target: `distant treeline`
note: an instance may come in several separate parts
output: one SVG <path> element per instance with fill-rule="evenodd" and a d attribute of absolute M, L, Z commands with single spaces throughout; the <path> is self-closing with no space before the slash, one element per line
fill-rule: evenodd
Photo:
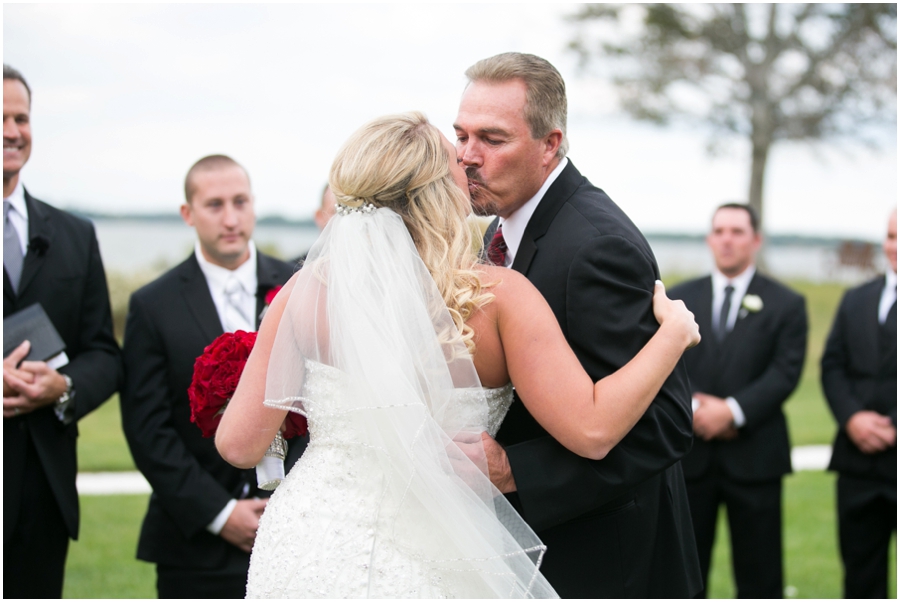
<path fill-rule="evenodd" d="M 835 246 L 846 241 L 870 244 L 877 241 L 850 238 L 819 236 L 813 236 L 794 234 L 768 234 L 765 241 L 774 245 Z M 172 223 L 181 223 L 181 217 L 176 213 L 118 214 L 76 210 L 69 210 L 73 213 L 90 220 Z M 285 226 L 316 227 L 313 219 L 292 219 L 277 215 L 258 216 L 256 224 L 268 226 Z M 689 241 L 702 242 L 706 235 L 700 234 L 661 232 L 644 232 L 648 238 L 660 241 Z"/>
<path fill-rule="evenodd" d="M 71 213 L 92 221 L 102 220 L 107 221 L 118 221 L 168 223 L 181 223 L 182 219 L 178 213 L 164 213 L 120 214 L 107 213 L 69 209 Z M 268 216 L 258 216 L 257 221 L 258 225 L 315 227 L 314 219 L 291 219 L 278 215 L 270 215 Z"/>

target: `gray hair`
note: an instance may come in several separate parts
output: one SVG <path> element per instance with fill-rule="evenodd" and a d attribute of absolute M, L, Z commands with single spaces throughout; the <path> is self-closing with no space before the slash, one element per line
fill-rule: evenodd
<path fill-rule="evenodd" d="M 526 86 L 525 118 L 535 139 L 543 137 L 556 128 L 562 131 L 562 139 L 556 155 L 561 159 L 567 155 L 569 142 L 566 134 L 567 112 L 567 101 L 564 80 L 555 67 L 545 59 L 531 54 L 507 52 L 479 61 L 466 70 L 465 74 L 471 82 L 481 81 L 499 83 L 517 79 L 522 80 Z"/>

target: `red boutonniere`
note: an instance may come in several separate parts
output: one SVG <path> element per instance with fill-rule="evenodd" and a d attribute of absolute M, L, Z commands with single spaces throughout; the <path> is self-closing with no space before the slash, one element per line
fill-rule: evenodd
<path fill-rule="evenodd" d="M 283 288 L 281 284 L 273 287 L 267 291 L 264 297 L 264 306 L 259 316 L 259 322 L 261 323 L 269 307 L 277 295 L 279 291 Z"/>
<path fill-rule="evenodd" d="M 283 287 L 282 285 L 278 285 L 273 287 L 266 293 L 265 298 L 265 305 L 269 306 Z"/>
<path fill-rule="evenodd" d="M 225 333 L 218 337 L 204 349 L 204 353 L 195 360 L 193 378 L 188 391 L 191 410 L 191 421 L 201 429 L 203 437 L 210 437 L 214 436 L 226 406 L 235 392 L 243 370 L 257 337 L 257 332 L 238 331 Z M 286 439 L 299 435 L 304 435 L 308 432 L 306 418 L 294 412 L 288 412 L 283 435 Z"/>

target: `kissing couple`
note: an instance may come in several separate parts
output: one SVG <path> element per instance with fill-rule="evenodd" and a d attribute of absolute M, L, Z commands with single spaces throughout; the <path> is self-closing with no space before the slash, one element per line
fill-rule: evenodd
<path fill-rule="evenodd" d="M 248 579 L 247 597 L 693 597 L 702 587 L 679 459 L 691 448 L 690 392 L 680 355 L 699 340 L 698 326 L 682 303 L 667 299 L 652 252 L 637 228 L 607 196 L 582 176 L 567 157 L 565 83 L 551 63 L 532 55 L 506 52 L 472 65 L 455 124 L 456 148 L 419 112 L 382 117 L 362 127 L 344 144 L 332 166 L 329 181 L 338 211 L 310 252 L 302 270 L 295 274 L 270 305 L 239 386 L 217 430 L 216 443 L 223 458 L 238 467 L 251 467 L 260 460 L 290 411 L 307 416 L 311 440 L 304 454 L 273 495 L 260 522 Z M 473 211 L 498 216 L 485 236 L 493 265 L 477 259 L 469 219 Z"/>

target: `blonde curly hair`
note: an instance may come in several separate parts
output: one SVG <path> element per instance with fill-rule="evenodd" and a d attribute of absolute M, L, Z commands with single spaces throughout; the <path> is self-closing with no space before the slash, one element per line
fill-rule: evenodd
<path fill-rule="evenodd" d="M 494 298 L 485 288 L 475 268 L 478 261 L 472 245 L 472 231 L 467 220 L 470 213 L 469 200 L 453 179 L 448 162 L 452 160 L 442 142 L 442 136 L 420 111 L 379 117 L 356 131 L 340 150 L 331 168 L 329 183 L 338 204 L 350 207 L 358 207 L 366 203 L 391 209 L 401 216 L 425 265 L 433 278 L 457 329 L 458 333 L 442 333 L 454 338 L 461 336 L 471 354 L 475 351 L 472 328 L 466 324 L 467 318 Z"/>

